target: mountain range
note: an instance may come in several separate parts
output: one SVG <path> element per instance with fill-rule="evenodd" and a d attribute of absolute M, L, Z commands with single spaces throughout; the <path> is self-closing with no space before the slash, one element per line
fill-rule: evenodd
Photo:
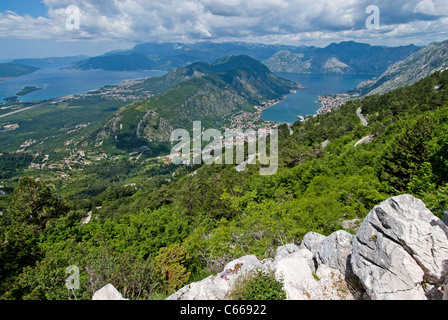
<path fill-rule="evenodd" d="M 111 86 L 118 97 L 88 94 L 44 102 L 23 104 L 24 111 L 2 118 L 2 143 L 19 144 L 20 150 L 9 152 L 1 148 L 0 161 L 0 300 L 33 300 L 89 299 L 108 282 L 129 299 L 142 300 L 162 299 L 182 288 L 173 298 L 211 298 L 246 300 L 346 298 L 365 299 L 441 299 L 448 286 L 446 263 L 448 259 L 447 230 L 448 182 L 448 71 L 432 72 L 446 67 L 446 43 L 433 43 L 392 66 L 375 80 L 386 79 L 376 87 L 398 79 L 391 88 L 416 79 L 427 72 L 432 74 L 414 84 L 379 95 L 349 101 L 334 111 L 278 127 L 278 169 L 275 175 L 260 176 L 261 163 L 249 164 L 241 171 L 240 165 L 207 165 L 177 166 L 169 162 L 167 140 L 172 129 L 190 129 L 192 121 L 201 120 L 203 127 L 223 128 L 237 116 L 259 112 L 254 106 L 275 100 L 297 88 L 297 84 L 280 78 L 261 62 L 247 55 L 229 55 L 210 62 L 195 62 L 175 69 L 160 77 Z M 324 59 L 325 72 L 344 71 L 351 64 L 340 55 Z M 79 272 L 79 288 L 68 291 L 62 280 L 68 276 L 67 265 Z M 119 100 L 121 95 L 136 97 L 134 90 L 148 91 L 149 100 Z M 124 52 L 115 52 L 105 56 L 115 58 Z M 264 265 L 267 272 L 250 267 Z M 307 56 L 312 52 L 291 52 Z"/>
<path fill-rule="evenodd" d="M 160 44 L 152 43 L 141 44 L 128 51 L 114 51 L 101 56 L 82 60 L 76 63 L 73 67 L 81 69 L 128 70 L 155 69 L 167 70 L 200 61 L 211 62 L 223 56 L 232 55 L 248 55 L 255 59 L 262 61 L 274 72 L 319 73 L 329 74 L 342 73 L 378 75 L 385 71 L 392 64 L 406 58 L 420 48 L 413 45 L 396 47 L 371 46 L 367 44 L 351 42 L 334 43 L 324 48 L 300 46 L 271 45 L 237 42 L 220 43 L 200 42 L 193 44 L 169 43 Z"/>
<path fill-rule="evenodd" d="M 156 70 L 170 70 L 197 62 L 205 62 L 212 63 L 223 56 L 238 55 L 247 55 L 262 62 L 273 72 L 313 73 L 322 74 L 362 74 L 378 76 L 385 72 L 392 65 L 407 58 L 422 48 L 412 45 L 396 47 L 372 46 L 368 44 L 348 41 L 337 43 L 333 43 L 323 48 L 311 46 L 295 46 L 237 42 L 216 43 L 212 42 L 198 42 L 193 44 L 171 43 L 147 43 L 139 44 L 129 50 L 115 50 L 96 57 L 79 56 L 55 58 L 33 59 L 21 59 L 12 61 L 11 63 L 40 68 L 55 67 L 73 68 L 84 70 L 108 70 L 119 71 Z"/>
<path fill-rule="evenodd" d="M 363 94 L 383 94 L 392 90 L 410 85 L 438 71 L 448 68 L 448 40 L 441 42 L 434 42 L 414 53 L 407 58 L 392 65 L 379 77 L 365 84 L 361 90 Z"/>
<path fill-rule="evenodd" d="M 108 282 L 130 299 L 161 299 L 183 287 L 202 293 L 234 284 L 237 299 L 280 299 L 295 292 L 290 298 L 319 298 L 319 292 L 332 292 L 334 297 L 344 298 L 351 294 L 357 299 L 417 298 L 422 299 L 442 299 L 442 291 L 446 286 L 447 228 L 440 219 L 448 205 L 447 102 L 448 72 L 437 72 L 411 86 L 361 100 L 350 101 L 338 110 L 279 128 L 279 167 L 276 175 L 260 176 L 258 169 L 260 164 L 251 165 L 239 173 L 234 165 L 175 166 L 164 162 L 166 158 L 145 158 L 125 152 L 109 152 L 100 145 L 93 150 L 87 145 L 67 139 L 51 153 L 38 154 L 30 149 L 0 155 L 2 190 L 0 228 L 0 277 L 0 295 L 2 299 L 67 299 L 67 289 L 61 281 L 67 275 L 67 265 L 77 266 L 83 273 L 74 299 L 89 299 Z M 212 64 L 197 64 L 178 71 L 181 75 L 209 73 L 180 82 L 159 96 L 123 109 L 128 120 L 138 117 L 134 132 L 134 139 L 146 108 L 159 112 L 157 101 L 164 100 L 167 109 L 166 122 L 204 110 L 192 110 L 187 104 L 213 95 L 201 95 L 197 81 L 210 86 L 210 93 L 224 93 L 220 89 L 227 86 L 230 96 L 236 88 L 248 98 L 256 100 L 269 93 L 265 86 L 281 85 L 286 92 L 288 84 L 273 77 L 260 63 L 244 57 L 226 57 Z M 249 267 L 248 259 L 230 262 L 251 254 L 252 261 L 273 267 L 275 274 L 255 274 L 242 290 L 235 275 Z M 62 112 L 52 121 L 40 111 L 30 120 L 59 125 L 64 111 L 68 118 L 82 108 L 81 101 L 75 101 L 72 109 L 66 102 L 52 107 Z M 293 245 L 278 250 L 280 244 L 307 245 L 310 251 L 299 250 Z M 369 124 L 365 127 L 356 114 L 361 109 Z M 398 194 L 417 195 L 423 202 L 410 197 L 389 199 Z M 116 112 L 116 126 L 120 131 L 124 119 Z M 364 136 L 374 136 L 370 142 L 357 144 Z M 19 135 L 18 131 L 12 133 L 4 132 L 4 139 Z M 87 131 L 76 131 L 74 139 L 78 139 Z M 179 105 L 170 99 L 177 98 L 186 102 Z M 333 277 L 330 267 L 340 272 Z"/>
<path fill-rule="evenodd" d="M 233 55 L 248 55 L 258 60 L 263 60 L 267 59 L 277 52 L 283 50 L 288 50 L 295 53 L 300 53 L 307 52 L 314 49 L 315 47 L 275 45 L 269 45 L 252 43 L 238 42 L 212 43 L 214 42 L 198 42 L 193 44 L 171 43 L 148 43 L 140 44 L 129 50 L 122 50 L 109 52 L 101 56 L 85 59 L 75 64 L 74 67 L 81 69 L 128 70 L 156 69 L 169 70 L 189 64 L 202 61 L 211 63 L 216 60 L 224 56 Z M 130 64 L 131 58 L 138 59 L 138 63 L 134 65 Z"/>
<path fill-rule="evenodd" d="M 351 41 L 338 43 L 333 43 L 324 48 L 316 48 L 305 53 L 292 52 L 288 50 L 279 51 L 264 62 L 273 72 L 283 72 L 329 74 L 360 74 L 377 75 L 382 73 L 391 65 L 406 58 L 411 54 L 421 49 L 413 45 L 394 47 L 372 46 L 368 44 L 358 43 Z"/>

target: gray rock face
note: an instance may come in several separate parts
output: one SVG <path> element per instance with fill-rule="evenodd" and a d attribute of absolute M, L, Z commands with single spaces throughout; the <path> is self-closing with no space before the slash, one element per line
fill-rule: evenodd
<path fill-rule="evenodd" d="M 442 220 L 446 226 L 447 224 L 448 226 L 448 207 L 447 209 L 444 213 L 444 215 L 442 219 Z"/>
<path fill-rule="evenodd" d="M 205 279 L 195 283 L 192 283 L 184 287 L 167 298 L 166 300 L 225 300 L 236 279 L 241 275 L 242 275 L 258 266 L 263 267 L 265 266 L 253 255 L 249 255 L 232 261 L 225 266 L 223 272 L 217 275 L 212 275 Z"/>
<path fill-rule="evenodd" d="M 127 300 L 122 295 L 112 284 L 108 284 L 96 292 L 92 298 L 92 300 Z"/>
<path fill-rule="evenodd" d="M 320 300 L 354 300 L 355 298 L 347 283 L 345 275 L 341 273 L 336 269 L 335 269 L 323 264 L 319 266 L 316 272 L 316 277 L 320 286 L 320 289 L 322 294 Z M 357 296 L 359 294 L 356 292 Z"/>
<path fill-rule="evenodd" d="M 351 264 L 354 272 L 359 278 L 368 295 L 372 299 L 423 299 L 441 297 L 441 292 L 438 292 L 437 287 L 442 284 L 448 272 L 448 227 L 428 210 L 422 201 L 409 195 L 403 195 L 388 199 L 373 209 L 368 215 L 360 227 L 353 241 L 353 249 L 351 257 Z"/>
<path fill-rule="evenodd" d="M 298 251 L 288 255 L 274 260 L 274 273 L 277 278 L 282 278 L 284 283 L 284 289 L 286 292 L 288 300 L 302 300 L 317 299 L 321 298 L 320 286 L 313 277 L 313 273 L 306 258 L 302 254 L 302 253 Z"/>
<path fill-rule="evenodd" d="M 345 282 L 344 277 L 338 270 L 323 264 L 319 266 L 317 270 L 313 270 L 314 266 L 312 253 L 307 248 L 303 248 L 288 255 L 275 256 L 273 269 L 276 277 L 283 280 L 284 286 L 288 300 L 353 300 L 354 298 L 350 292 Z"/>
<path fill-rule="evenodd" d="M 354 236 L 343 230 L 335 232 L 321 241 L 317 254 L 319 259 L 321 263 L 325 264 L 338 270 L 343 274 L 346 274 L 348 256 L 351 254 L 352 248 L 352 240 Z"/>
<path fill-rule="evenodd" d="M 277 260 L 281 259 L 295 252 L 297 252 L 301 250 L 297 245 L 293 244 L 288 244 L 277 248 L 275 258 Z"/>
<path fill-rule="evenodd" d="M 320 234 L 313 232 L 308 232 L 304 237 L 301 243 L 300 248 L 306 248 L 314 254 L 319 250 L 320 243 L 326 238 L 326 237 Z"/>

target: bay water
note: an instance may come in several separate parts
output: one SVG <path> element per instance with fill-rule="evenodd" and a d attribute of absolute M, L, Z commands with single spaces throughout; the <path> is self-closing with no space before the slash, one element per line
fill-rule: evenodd
<path fill-rule="evenodd" d="M 20 101 L 24 102 L 50 99 L 70 95 L 84 94 L 92 90 L 98 89 L 106 85 L 115 85 L 125 80 L 129 80 L 162 75 L 167 72 L 161 71 L 109 71 L 87 70 L 59 69 L 55 68 L 44 68 L 33 73 L 4 81 L 0 81 L 0 102 L 4 102 L 3 99 L 13 96 L 27 86 L 33 86 L 38 88 L 42 88 L 42 90 L 35 91 L 19 98 Z"/>
<path fill-rule="evenodd" d="M 318 102 L 319 96 L 327 94 L 335 94 L 344 93 L 358 86 L 358 84 L 366 80 L 373 78 L 373 76 L 365 75 L 348 74 L 344 75 L 320 74 L 275 73 L 280 77 L 299 83 L 306 89 L 299 90 L 294 94 L 288 94 L 283 101 L 263 111 L 262 115 L 262 119 L 267 121 L 282 122 L 292 124 L 298 120 L 298 115 L 303 116 L 312 115 L 316 114 L 318 109 L 323 106 Z"/>

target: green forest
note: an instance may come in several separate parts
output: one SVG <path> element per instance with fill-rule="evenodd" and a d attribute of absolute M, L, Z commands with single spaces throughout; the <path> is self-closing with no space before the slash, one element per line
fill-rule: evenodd
<path fill-rule="evenodd" d="M 0 156 L 2 178 L 21 177 L 14 190 L 0 197 L 0 299 L 91 299 L 95 292 L 110 282 L 128 299 L 163 299 L 183 286 L 221 271 L 230 260 L 252 253 L 261 259 L 273 256 L 277 247 L 289 243 L 299 243 L 305 234 L 312 231 L 327 235 L 344 228 L 343 221 L 357 219 L 362 220 L 373 207 L 391 196 L 407 193 L 419 197 L 436 216 L 442 217 L 448 205 L 448 72 L 438 72 L 410 86 L 381 95 L 370 96 L 348 102 L 338 110 L 297 122 L 292 127 L 292 135 L 285 124 L 279 129 L 279 169 L 274 176 L 259 175 L 259 165 L 248 165 L 245 171 L 238 173 L 233 165 L 160 166 L 142 167 L 128 160 L 103 162 L 85 170 L 78 181 L 64 188 L 25 175 L 24 163 L 28 162 L 27 155 L 4 154 Z M 80 289 L 69 291 L 65 285 L 67 267 L 74 265 L 80 269 Z M 364 127 L 356 113 L 359 107 L 370 124 Z M 369 135 L 374 135 L 372 142 L 355 145 L 358 140 Z M 130 176 L 140 182 L 135 186 L 126 184 Z M 81 223 L 90 213 L 92 217 L 89 223 Z"/>

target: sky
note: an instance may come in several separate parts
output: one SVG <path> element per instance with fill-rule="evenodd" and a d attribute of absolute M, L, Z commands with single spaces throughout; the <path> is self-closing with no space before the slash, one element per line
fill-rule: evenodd
<path fill-rule="evenodd" d="M 84 54 L 93 56 L 117 49 L 128 49 L 139 43 L 150 42 L 179 42 L 190 43 L 198 41 L 238 41 L 295 45 L 312 45 L 322 47 L 331 43 L 351 40 L 376 45 L 396 46 L 409 44 L 426 45 L 434 41 L 448 40 L 448 0 L 414 0 L 400 1 L 378 0 L 103 0 L 0 0 L 0 59 L 63 56 Z"/>

